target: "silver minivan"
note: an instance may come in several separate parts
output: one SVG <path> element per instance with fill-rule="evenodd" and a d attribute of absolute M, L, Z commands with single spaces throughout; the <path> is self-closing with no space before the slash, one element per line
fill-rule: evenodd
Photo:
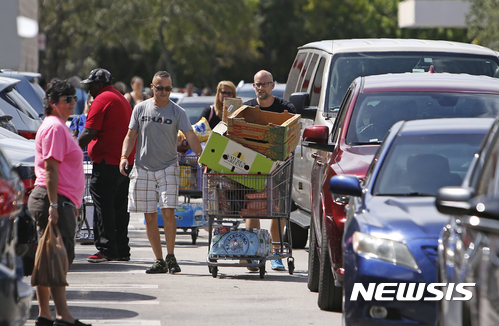
<path fill-rule="evenodd" d="M 299 47 L 298 52 L 289 72 L 284 98 L 291 101 L 302 116 L 301 123 L 302 132 L 308 126 L 317 125 L 328 126 L 331 131 L 339 107 L 350 84 L 356 77 L 392 73 L 402 73 L 406 72 L 421 73 L 427 72 L 431 69 L 436 72 L 462 73 L 499 77 L 499 61 L 497 52 L 478 45 L 444 41 L 407 39 L 349 39 L 313 42 Z M 328 164 L 314 159 L 316 149 L 299 145 L 295 151 L 292 199 L 297 209 L 291 215 L 292 238 L 293 247 L 302 248 L 306 245 L 308 234 L 307 229 L 310 224 L 310 179 L 313 164 Z M 331 151 L 331 146 L 326 145 L 322 149 Z"/>

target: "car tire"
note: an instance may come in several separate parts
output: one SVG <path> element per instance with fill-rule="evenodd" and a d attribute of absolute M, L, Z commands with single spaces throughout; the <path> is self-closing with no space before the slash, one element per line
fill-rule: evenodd
<path fill-rule="evenodd" d="M 294 249 L 304 249 L 306 246 L 308 239 L 308 230 L 307 228 L 303 228 L 297 224 L 292 221 L 291 220 L 289 224 L 291 229 L 292 247 Z M 283 239 L 284 242 L 289 242 L 288 237 L 289 233 L 287 227 L 284 232 Z"/>
<path fill-rule="evenodd" d="M 308 280 L 307 284 L 308 288 L 311 292 L 318 292 L 319 288 L 320 266 L 320 260 L 319 254 L 317 248 L 317 244 L 314 224 L 311 220 L 310 233 L 309 251 L 308 260 Z"/>
<path fill-rule="evenodd" d="M 343 288 L 335 286 L 335 282 L 331 268 L 331 265 L 328 250 L 326 229 L 324 219 L 322 219 L 322 237 L 320 257 L 319 280 L 318 306 L 322 310 L 337 312 L 342 312 L 342 304 Z"/>

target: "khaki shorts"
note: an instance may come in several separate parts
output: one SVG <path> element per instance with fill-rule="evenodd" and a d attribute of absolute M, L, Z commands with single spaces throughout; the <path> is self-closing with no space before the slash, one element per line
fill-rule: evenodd
<path fill-rule="evenodd" d="M 178 196 L 180 180 L 179 170 L 180 170 L 178 162 L 177 163 L 163 170 L 153 171 L 149 171 L 142 169 L 135 165 L 129 175 L 130 180 L 128 202 L 128 211 L 131 213 L 152 213 L 157 212 L 158 204 L 160 208 L 177 208 L 178 204 Z"/>

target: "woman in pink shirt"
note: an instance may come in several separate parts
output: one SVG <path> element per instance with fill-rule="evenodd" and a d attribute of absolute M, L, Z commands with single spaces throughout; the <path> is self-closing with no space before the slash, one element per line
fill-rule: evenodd
<path fill-rule="evenodd" d="M 36 177 L 35 186 L 28 200 L 28 209 L 37 222 L 40 236 L 42 234 L 48 223 L 57 224 L 68 255 L 68 260 L 70 267 L 75 255 L 74 247 L 77 208 L 81 205 L 84 188 L 83 154 L 81 149 L 70 133 L 65 123 L 70 115 L 74 114 L 76 99 L 74 87 L 65 81 L 53 80 L 48 86 L 44 103 L 46 116 L 42 124 L 39 128 L 35 140 L 35 173 Z M 66 298 L 66 288 L 62 286 L 37 286 L 36 289 L 39 308 L 39 314 L 35 322 L 35 326 L 68 325 L 88 326 L 73 317 L 68 308 Z M 51 314 L 49 304 L 51 294 L 57 311 L 55 321 Z"/>

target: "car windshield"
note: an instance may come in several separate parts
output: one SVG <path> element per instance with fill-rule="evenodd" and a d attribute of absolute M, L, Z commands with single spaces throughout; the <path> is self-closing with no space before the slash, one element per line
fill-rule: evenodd
<path fill-rule="evenodd" d="M 442 53 L 430 53 L 386 52 L 370 53 L 359 53 L 355 55 L 350 54 L 346 55 L 338 55 L 332 63 L 332 68 L 331 79 L 329 82 L 329 108 L 339 107 L 348 87 L 354 79 L 360 76 L 366 76 L 390 73 L 421 72 L 427 72 L 432 64 L 436 72 L 461 73 L 465 73 L 473 75 L 482 75 L 494 77 L 498 66 L 498 59 L 493 57 L 473 55 Z"/>
<path fill-rule="evenodd" d="M 402 92 L 398 93 L 366 93 L 359 95 L 354 110 L 347 132 L 346 143 L 352 145 L 379 143 L 383 140 L 393 124 L 402 120 L 415 120 L 437 118 L 470 117 L 496 117 L 499 111 L 499 95 L 487 94 L 447 93 L 421 92 Z"/>
<path fill-rule="evenodd" d="M 373 195 L 384 196 L 436 196 L 438 189 L 445 186 L 460 186 L 474 155 L 478 149 L 485 134 L 476 133 L 435 134 L 429 135 L 411 134 L 399 136 L 395 139 L 382 163 L 373 188 Z"/>

